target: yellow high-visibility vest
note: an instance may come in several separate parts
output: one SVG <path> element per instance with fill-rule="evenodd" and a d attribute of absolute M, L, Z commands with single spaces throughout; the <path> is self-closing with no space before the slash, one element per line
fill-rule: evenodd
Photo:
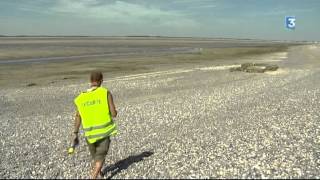
<path fill-rule="evenodd" d="M 108 136 L 116 135 L 117 133 L 116 125 L 113 121 L 109 111 L 108 99 L 107 98 L 108 90 L 102 87 L 98 87 L 98 88 L 92 91 L 86 92 L 81 93 L 78 97 L 76 97 L 74 101 L 81 117 L 82 127 L 85 133 L 85 137 L 86 137 L 89 143 L 93 143 Z"/>

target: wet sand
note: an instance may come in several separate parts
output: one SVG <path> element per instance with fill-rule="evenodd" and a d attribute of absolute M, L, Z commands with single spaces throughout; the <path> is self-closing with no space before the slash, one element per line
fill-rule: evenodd
<path fill-rule="evenodd" d="M 116 77 L 116 76 L 161 70 L 182 67 L 203 66 L 222 63 L 229 59 L 233 59 L 251 55 L 284 51 L 288 46 L 293 44 L 274 42 L 263 42 L 251 40 L 236 40 L 181 38 L 0 38 L 0 84 L 2 87 L 9 86 L 23 86 L 27 84 L 33 83 L 45 85 L 68 79 L 83 79 L 88 73 L 94 69 L 99 69 L 106 73 L 108 77 Z"/>

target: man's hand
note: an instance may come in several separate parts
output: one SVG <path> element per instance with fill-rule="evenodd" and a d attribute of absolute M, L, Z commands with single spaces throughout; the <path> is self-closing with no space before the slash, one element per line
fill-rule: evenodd
<path fill-rule="evenodd" d="M 75 146 L 79 144 L 79 140 L 78 133 L 73 133 L 72 140 L 72 145 Z"/>
<path fill-rule="evenodd" d="M 69 146 L 68 153 L 69 154 L 73 154 L 75 149 L 75 148 L 79 143 L 78 133 L 73 133 L 72 139 L 70 140 L 72 140 L 72 144 L 70 148 Z"/>

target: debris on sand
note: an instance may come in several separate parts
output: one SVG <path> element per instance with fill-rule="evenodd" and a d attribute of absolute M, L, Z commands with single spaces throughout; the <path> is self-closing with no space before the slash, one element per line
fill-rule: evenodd
<path fill-rule="evenodd" d="M 36 86 L 38 84 L 34 83 L 30 83 L 26 85 L 27 87 Z"/>
<path fill-rule="evenodd" d="M 230 68 L 231 73 L 232 72 L 237 71 L 241 71 L 251 73 L 263 73 L 267 71 L 275 71 L 280 67 L 277 65 L 272 64 L 256 63 L 242 63 L 240 67 L 236 67 Z"/>
<path fill-rule="evenodd" d="M 72 76 L 70 77 L 65 77 L 61 78 L 64 80 L 75 79 L 77 78 Z"/>

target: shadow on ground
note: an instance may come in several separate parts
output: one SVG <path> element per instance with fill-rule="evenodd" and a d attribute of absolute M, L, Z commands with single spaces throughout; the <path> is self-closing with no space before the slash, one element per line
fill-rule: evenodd
<path fill-rule="evenodd" d="M 145 159 L 143 158 L 149 157 L 155 153 L 150 151 L 146 151 L 137 155 L 126 157 L 128 158 L 119 161 L 112 165 L 105 167 L 102 171 L 103 175 L 111 174 L 108 177 L 107 175 L 107 179 L 110 179 L 123 170 L 126 170 L 129 166 L 133 164 L 141 161 Z"/>

